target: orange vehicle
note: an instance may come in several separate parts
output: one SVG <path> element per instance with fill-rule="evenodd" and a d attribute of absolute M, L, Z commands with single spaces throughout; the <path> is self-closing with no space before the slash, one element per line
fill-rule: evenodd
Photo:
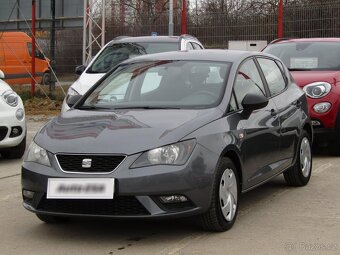
<path fill-rule="evenodd" d="M 0 68 L 5 74 L 6 82 L 10 84 L 25 84 L 30 83 L 31 79 L 31 64 L 32 60 L 31 56 L 32 50 L 32 39 L 26 33 L 22 32 L 0 32 Z M 35 54 L 35 59 L 36 81 L 42 84 L 47 84 L 49 80 L 50 75 L 48 62 L 50 61 L 44 58 L 44 55 L 37 48 Z"/>

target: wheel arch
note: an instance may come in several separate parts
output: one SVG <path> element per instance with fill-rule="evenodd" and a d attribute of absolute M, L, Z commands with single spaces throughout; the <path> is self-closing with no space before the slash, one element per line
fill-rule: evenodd
<path fill-rule="evenodd" d="M 237 170 L 238 175 L 239 179 L 240 191 L 242 192 L 243 183 L 242 164 L 240 154 L 237 149 L 230 147 L 228 147 L 222 152 L 221 157 L 222 158 L 227 158 L 231 159 L 233 163 L 234 163 Z"/>
<path fill-rule="evenodd" d="M 309 135 L 313 143 L 313 129 L 311 123 L 306 122 L 303 127 L 303 131 L 304 129 Z"/>

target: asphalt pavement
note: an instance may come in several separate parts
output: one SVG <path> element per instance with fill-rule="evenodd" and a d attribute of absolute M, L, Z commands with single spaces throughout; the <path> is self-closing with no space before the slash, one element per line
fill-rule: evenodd
<path fill-rule="evenodd" d="M 186 254 L 190 255 L 231 254 L 340 254 L 340 157 L 333 157 L 320 154 L 314 154 L 312 177 L 307 186 L 300 188 L 287 187 L 282 176 L 278 177 L 262 186 L 241 196 L 239 215 L 233 228 L 229 231 L 222 233 L 211 233 L 200 230 L 194 223 L 187 219 L 152 221 L 143 221 L 91 220 L 85 219 L 73 220 L 64 224 L 54 225 L 45 224 L 38 220 L 35 215 L 25 210 L 22 206 L 20 180 L 21 160 L 7 160 L 0 158 L 0 254 L 4 255 L 11 254 L 39 255 L 60 254 L 67 255 L 88 254 L 103 255 L 120 254 L 165 255 Z M 28 118 L 28 144 L 33 136 L 47 120 L 43 118 Z"/>

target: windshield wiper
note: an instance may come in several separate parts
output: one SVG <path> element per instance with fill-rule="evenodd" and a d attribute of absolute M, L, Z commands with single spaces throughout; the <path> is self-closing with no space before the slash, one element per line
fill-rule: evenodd
<path fill-rule="evenodd" d="M 104 107 L 89 105 L 83 105 L 78 107 L 75 109 L 86 110 L 104 110 L 102 109 L 107 110 L 112 108 Z"/>
<path fill-rule="evenodd" d="M 170 107 L 152 106 L 122 106 L 120 107 L 114 107 L 114 109 L 182 109 L 179 107 L 174 107 L 170 106 Z"/>
<path fill-rule="evenodd" d="M 313 69 L 303 68 L 288 68 L 289 71 L 310 71 Z"/>

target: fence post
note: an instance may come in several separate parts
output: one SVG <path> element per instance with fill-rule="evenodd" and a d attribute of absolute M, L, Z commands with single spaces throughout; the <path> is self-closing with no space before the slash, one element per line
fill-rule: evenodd
<path fill-rule="evenodd" d="M 283 36 L 283 0 L 279 0 L 278 9 L 278 38 L 282 38 Z"/>
<path fill-rule="evenodd" d="M 182 17 L 181 26 L 182 24 L 181 30 L 181 34 L 185 34 L 187 33 L 186 28 L 187 27 L 186 12 L 187 11 L 186 8 L 186 1 L 188 0 L 182 0 Z M 197 3 L 196 5 L 196 12 L 197 10 Z"/>
<path fill-rule="evenodd" d="M 31 69 L 32 73 L 31 82 L 31 96 L 34 97 L 35 93 L 35 56 L 36 42 L 35 38 L 36 34 L 35 30 L 36 26 L 36 1 L 34 0 L 32 0 L 32 25 L 31 23 L 32 29 L 32 43 L 31 62 Z"/>

